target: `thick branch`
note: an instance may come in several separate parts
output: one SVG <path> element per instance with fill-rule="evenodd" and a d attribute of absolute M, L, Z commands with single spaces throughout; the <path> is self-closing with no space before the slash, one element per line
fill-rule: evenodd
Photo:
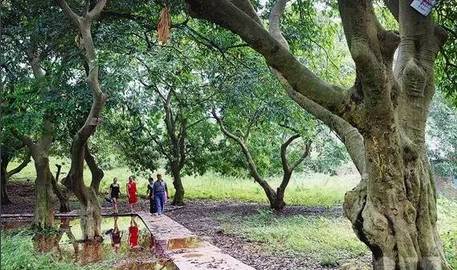
<path fill-rule="evenodd" d="M 289 45 L 288 43 L 282 34 L 282 32 L 280 26 L 280 20 L 283 13 L 286 5 L 289 0 L 278 0 L 273 7 L 270 14 L 269 19 L 269 31 L 272 36 L 282 45 L 289 50 Z"/>
<path fill-rule="evenodd" d="M 85 160 L 91 172 L 92 178 L 92 180 L 90 186 L 97 194 L 99 193 L 99 189 L 100 183 L 104 176 L 104 173 L 102 169 L 98 166 L 94 157 L 91 153 L 89 148 L 87 144 L 85 146 Z"/>
<path fill-rule="evenodd" d="M 105 6 L 106 4 L 106 0 L 98 0 L 97 4 L 95 6 L 87 15 L 88 18 L 92 20 L 98 17 Z"/>
<path fill-rule="evenodd" d="M 344 144 L 359 172 L 363 176 L 365 172 L 365 153 L 362 136 L 353 126 L 342 118 L 334 114 L 320 105 L 297 92 L 293 89 L 287 81 L 280 73 L 273 69 L 272 71 L 283 85 L 286 90 L 288 95 L 298 104 L 304 109 L 315 117 L 320 120 L 331 129 L 337 133 L 340 139 Z M 280 26 L 280 18 L 285 9 L 283 8 L 288 0 L 279 0 L 273 8 L 270 17 L 270 31 L 272 36 L 276 38 L 281 42 L 285 42 L 286 47 L 288 47 L 287 41 L 283 38 Z M 356 123 L 356 121 L 351 121 Z"/>

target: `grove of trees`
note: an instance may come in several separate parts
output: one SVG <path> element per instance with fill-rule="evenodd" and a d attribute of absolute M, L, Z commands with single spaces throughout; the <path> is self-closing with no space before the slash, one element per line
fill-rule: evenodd
<path fill-rule="evenodd" d="M 424 16 L 410 7 L 411 1 L 387 0 L 294 1 L 284 0 L 259 1 L 239 0 L 136 1 L 76 0 L 36 1 L 8 0 L 1 3 L 0 85 L 1 198 L 3 204 L 14 203 L 8 197 L 8 179 L 33 160 L 36 174 L 35 186 L 36 198 L 33 226 L 40 230 L 52 227 L 54 216 L 52 196 L 58 197 L 61 212 L 71 211 L 67 197 L 75 195 L 80 204 L 83 238 L 88 241 L 100 241 L 101 208 L 98 197 L 100 182 L 105 181 L 103 169 L 109 166 L 111 156 L 115 156 L 133 171 L 148 174 L 162 167 L 171 175 L 174 189 L 173 205 L 185 205 L 185 186 L 193 184 L 182 181 L 183 175 L 201 175 L 209 171 L 225 175 L 248 175 L 261 186 L 272 208 L 279 211 L 286 207 L 287 186 L 294 171 L 310 170 L 328 173 L 349 158 L 360 174 L 360 183 L 345 195 L 344 214 L 351 222 L 356 235 L 373 253 L 373 269 L 448 269 L 437 230 L 437 205 L 434 174 L 456 175 L 457 120 L 450 106 L 457 105 L 455 88 L 457 49 L 456 11 L 450 2 L 441 1 L 430 15 Z M 70 170 L 61 177 L 53 172 L 48 159 L 52 156 L 70 158 Z M 277 188 L 265 179 L 272 175 L 280 175 L 282 180 Z M 86 163 L 91 172 L 92 180 L 84 182 L 83 172 Z M 19 167 L 8 170 L 8 163 L 17 160 Z"/>

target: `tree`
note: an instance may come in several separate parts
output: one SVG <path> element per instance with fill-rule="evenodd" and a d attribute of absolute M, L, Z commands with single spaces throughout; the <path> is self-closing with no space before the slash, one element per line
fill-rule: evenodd
<path fill-rule="evenodd" d="M 347 149 L 362 175 L 362 180 L 356 188 L 345 195 L 344 214 L 351 220 L 355 233 L 371 250 L 373 255 L 373 268 L 379 269 L 448 269 L 443 253 L 436 227 L 436 196 L 425 145 L 425 127 L 428 109 L 434 92 L 434 61 L 446 39 L 446 32 L 433 22 L 432 16 L 423 16 L 410 7 L 411 1 L 385 0 L 386 5 L 399 24 L 398 32 L 386 30 L 379 22 L 373 7 L 373 1 L 338 1 L 338 7 L 348 47 L 356 67 L 356 77 L 353 88 L 345 89 L 329 84 L 318 77 L 290 53 L 279 32 L 272 29 L 268 32 L 249 1 L 207 0 L 187 0 L 191 15 L 213 22 L 236 33 L 252 48 L 264 56 L 267 64 L 275 70 L 283 81 L 288 94 L 299 104 L 319 119 L 323 119 L 322 108 L 326 110 L 325 114 L 347 126 L 350 133 L 356 134 L 354 143 L 344 140 Z M 279 1 L 272 13 L 271 23 L 278 22 L 286 1 Z M 351 146 L 358 150 L 355 156 Z M 319 110 L 312 111 L 310 104 Z M 398 55 L 393 57 L 397 49 Z"/>
<path fill-rule="evenodd" d="M 35 3 L 32 8 L 19 1 L 13 1 L 5 10 L 5 15 L 8 21 L 4 29 L 5 38 L 8 42 L 1 45 L 10 56 L 10 61 L 4 64 L 7 70 L 14 70 L 18 77 L 11 76 L 7 82 L 9 89 L 5 94 L 5 103 L 8 108 L 7 114 L 2 117 L 2 121 L 12 132 L 29 150 L 34 161 L 37 177 L 35 182 L 36 190 L 36 199 L 34 217 L 34 226 L 40 228 L 47 228 L 52 226 L 53 220 L 53 208 L 51 198 L 53 192 L 58 196 L 61 205 L 60 210 L 64 212 L 69 210 L 68 203 L 58 187 L 49 168 L 49 152 L 56 133 L 56 123 L 58 116 L 58 104 L 61 99 L 59 88 L 60 81 L 52 79 L 53 73 L 61 71 L 65 65 L 59 61 L 65 57 L 58 49 L 47 42 L 49 38 L 65 40 L 65 32 L 59 32 L 58 28 L 50 30 L 49 26 L 55 23 L 54 17 L 50 16 L 37 21 L 38 14 L 47 8 L 43 4 Z"/>
<path fill-rule="evenodd" d="M 285 207 L 284 194 L 293 172 L 297 167 L 310 153 L 310 143 L 307 143 L 302 155 L 290 166 L 287 156 L 287 149 L 293 142 L 301 137 L 300 134 L 295 134 L 291 136 L 281 145 L 280 152 L 281 160 L 283 168 L 283 174 L 281 184 L 275 191 L 263 177 L 258 172 L 257 166 L 245 141 L 249 135 L 249 130 L 242 135 L 244 136 L 237 136 L 226 128 L 221 117 L 220 117 L 214 109 L 212 113 L 216 120 L 223 134 L 237 143 L 240 147 L 246 159 L 249 169 L 251 175 L 254 179 L 263 189 L 270 203 L 270 208 L 280 211 Z"/>
<path fill-rule="evenodd" d="M 205 86 L 199 72 L 197 65 L 202 56 L 197 56 L 195 61 L 192 57 L 179 54 L 183 41 L 178 39 L 172 47 L 152 48 L 147 52 L 142 52 L 135 63 L 130 63 L 141 71 L 131 78 L 137 84 L 134 88 L 127 89 L 124 99 L 113 111 L 110 117 L 110 133 L 119 140 L 116 144 L 120 145 L 130 167 L 135 170 L 146 170 L 153 171 L 159 167 L 161 159 L 166 161 L 165 169 L 172 174 L 175 191 L 172 204 L 179 205 L 184 204 L 184 188 L 181 177 L 183 173 L 191 174 L 204 172 L 207 153 L 215 129 L 208 122 L 208 116 L 204 104 L 208 97 L 205 93 Z"/>
<path fill-rule="evenodd" d="M 101 209 L 94 190 L 89 188 L 84 184 L 83 177 L 83 167 L 88 138 L 94 133 L 96 128 L 100 123 L 101 113 L 105 104 L 107 97 L 102 90 L 99 81 L 99 67 L 92 37 L 91 28 L 93 21 L 98 18 L 105 5 L 107 0 L 100 0 L 94 5 L 86 5 L 85 11 L 83 16 L 78 16 L 64 0 L 58 0 L 59 5 L 65 14 L 76 28 L 78 33 L 77 36 L 78 46 L 85 52 L 84 57 L 84 64 L 86 68 L 87 83 L 92 92 L 93 98 L 92 106 L 85 122 L 73 137 L 71 152 L 71 165 L 70 170 L 65 178 L 64 184 L 76 195 L 81 204 L 81 226 L 83 239 L 90 241 L 97 240 L 101 235 Z"/>

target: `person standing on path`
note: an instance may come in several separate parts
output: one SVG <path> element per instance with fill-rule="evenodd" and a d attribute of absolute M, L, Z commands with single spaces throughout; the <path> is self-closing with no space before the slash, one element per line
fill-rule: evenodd
<path fill-rule="evenodd" d="M 118 213 L 118 201 L 120 194 L 120 187 L 118 183 L 117 182 L 117 178 L 116 176 L 113 180 L 113 182 L 110 186 L 110 196 L 111 202 L 113 205 L 115 215 L 116 214 Z"/>
<path fill-rule="evenodd" d="M 137 189 L 136 183 L 133 176 L 130 176 L 128 180 L 128 182 L 126 186 L 127 191 L 128 201 L 129 207 L 131 212 L 134 212 L 135 208 L 135 206 L 138 202 Z"/>
<path fill-rule="evenodd" d="M 154 181 L 151 175 L 149 178 L 149 182 L 147 188 L 147 193 L 148 191 L 147 197 L 149 198 L 150 206 L 150 213 L 152 214 L 156 213 L 156 205 L 155 205 L 153 189 Z"/>
<path fill-rule="evenodd" d="M 154 199 L 156 206 L 156 211 L 157 211 L 156 215 L 160 215 L 163 214 L 164 210 L 164 205 L 168 196 L 168 191 L 167 186 L 163 179 L 162 178 L 161 174 L 157 174 L 157 180 L 153 185 L 153 193 Z"/>

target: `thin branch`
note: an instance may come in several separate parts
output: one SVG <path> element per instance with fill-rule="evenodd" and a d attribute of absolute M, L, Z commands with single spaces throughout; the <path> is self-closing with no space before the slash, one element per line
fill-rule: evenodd
<path fill-rule="evenodd" d="M 15 174 L 19 173 L 23 169 L 30 163 L 31 159 L 31 151 L 29 150 L 25 152 L 27 153 L 26 154 L 22 162 L 15 168 L 7 172 L 7 178 L 9 178 Z"/>
<path fill-rule="evenodd" d="M 81 19 L 81 17 L 76 14 L 67 3 L 65 0 L 56 0 L 58 4 L 62 9 L 64 12 L 72 21 L 78 28 L 80 24 L 79 22 Z"/>
<path fill-rule="evenodd" d="M 297 166 L 303 162 L 306 157 L 308 157 L 311 150 L 311 141 L 308 141 L 306 144 L 303 152 L 299 159 L 295 161 L 291 167 L 290 168 L 292 172 Z"/>
<path fill-rule="evenodd" d="M 287 156 L 286 158 L 287 150 L 288 146 L 295 140 L 299 138 L 300 138 L 300 134 L 296 134 L 292 136 L 281 145 L 281 158 L 283 169 L 283 170 L 285 173 L 289 173 L 291 172 L 291 168 L 288 163 Z"/>

